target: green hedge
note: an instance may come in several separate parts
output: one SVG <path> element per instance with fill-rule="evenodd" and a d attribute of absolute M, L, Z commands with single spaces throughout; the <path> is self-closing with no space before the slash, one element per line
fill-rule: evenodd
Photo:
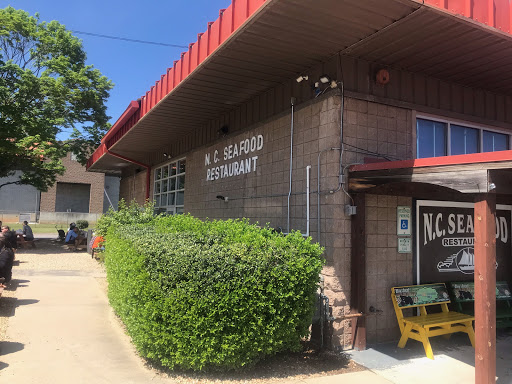
<path fill-rule="evenodd" d="M 301 236 L 298 232 L 285 236 L 275 233 L 269 228 L 260 228 L 245 221 L 201 221 L 190 216 L 155 217 L 145 224 L 111 225 L 108 231 L 105 260 L 109 285 L 109 297 L 112 307 L 124 322 L 133 341 L 142 356 L 155 360 L 165 367 L 199 370 L 208 369 L 234 369 L 253 364 L 261 359 L 279 352 L 300 350 L 300 340 L 307 335 L 312 316 L 316 289 L 323 262 L 321 257 L 322 249 Z"/>

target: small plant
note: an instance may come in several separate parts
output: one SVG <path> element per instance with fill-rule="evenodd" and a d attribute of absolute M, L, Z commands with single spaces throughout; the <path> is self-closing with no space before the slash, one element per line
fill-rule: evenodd
<path fill-rule="evenodd" d="M 79 230 L 86 230 L 84 229 L 88 228 L 89 224 L 87 220 L 77 220 L 76 222 L 76 226 L 77 226 Z"/>

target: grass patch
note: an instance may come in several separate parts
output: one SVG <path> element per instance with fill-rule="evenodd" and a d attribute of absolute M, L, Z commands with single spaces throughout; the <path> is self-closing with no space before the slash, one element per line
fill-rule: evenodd
<path fill-rule="evenodd" d="M 57 229 L 63 229 L 66 233 L 69 227 L 68 225 L 60 224 L 29 224 L 34 234 L 41 233 L 51 233 L 57 235 Z M 4 222 L 3 225 L 8 225 L 11 230 L 15 230 L 22 229 L 23 225 L 24 224 L 16 222 L 10 223 L 8 222 Z"/>

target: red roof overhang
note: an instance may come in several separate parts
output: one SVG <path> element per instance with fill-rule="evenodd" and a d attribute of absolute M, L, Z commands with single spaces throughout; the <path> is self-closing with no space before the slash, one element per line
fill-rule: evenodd
<path fill-rule="evenodd" d="M 148 153 L 188 133 L 279 84 L 283 83 L 312 66 L 339 53 L 371 62 L 377 62 L 407 71 L 418 72 L 443 80 L 506 94 L 512 94 L 512 39 L 509 33 L 512 22 L 510 3 L 506 0 L 447 0 L 443 1 L 385 0 L 236 0 L 226 9 L 220 11 L 219 18 L 208 27 L 189 48 L 140 100 L 138 108 L 131 105 L 102 140 L 102 145 L 127 157 L 143 162 Z M 100 171 L 117 167 L 118 159 L 112 159 L 101 146 L 88 162 L 88 170 Z"/>
<path fill-rule="evenodd" d="M 471 154 L 386 162 L 353 165 L 349 169 L 349 190 L 353 192 L 367 192 L 374 188 L 387 184 L 402 183 L 419 183 L 432 184 L 448 188 L 465 193 L 485 193 L 493 190 L 497 193 L 508 194 L 512 193 L 512 150 L 504 151 Z"/>

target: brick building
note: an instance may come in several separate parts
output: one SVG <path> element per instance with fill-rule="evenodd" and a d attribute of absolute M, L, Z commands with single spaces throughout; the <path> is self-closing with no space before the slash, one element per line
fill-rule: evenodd
<path fill-rule="evenodd" d="M 158 209 L 172 214 L 186 212 L 201 218 L 246 218 L 287 231 L 298 230 L 326 247 L 325 288 L 333 309 L 333 344 L 345 348 L 398 339 L 399 331 L 390 297 L 390 287 L 408 284 L 473 278 L 473 273 L 451 275 L 435 267 L 445 259 L 463 248 L 449 247 L 443 237 L 472 239 L 470 212 L 474 198 L 495 190 L 504 231 L 510 233 L 510 203 L 512 112 L 511 39 L 508 3 L 496 2 L 492 16 L 486 1 L 474 1 L 467 10 L 458 3 L 439 7 L 435 1 L 384 0 L 377 3 L 372 1 L 338 1 L 247 0 L 234 2 L 220 16 L 141 99 L 131 102 L 87 164 L 89 172 L 122 171 L 121 197 L 142 203 L 147 197 L 154 200 Z M 509 235 L 499 256 L 498 277 L 510 279 L 512 250 Z M 349 314 L 363 315 L 355 320 L 344 317 Z M 434 249 L 436 236 L 443 244 Z"/>

